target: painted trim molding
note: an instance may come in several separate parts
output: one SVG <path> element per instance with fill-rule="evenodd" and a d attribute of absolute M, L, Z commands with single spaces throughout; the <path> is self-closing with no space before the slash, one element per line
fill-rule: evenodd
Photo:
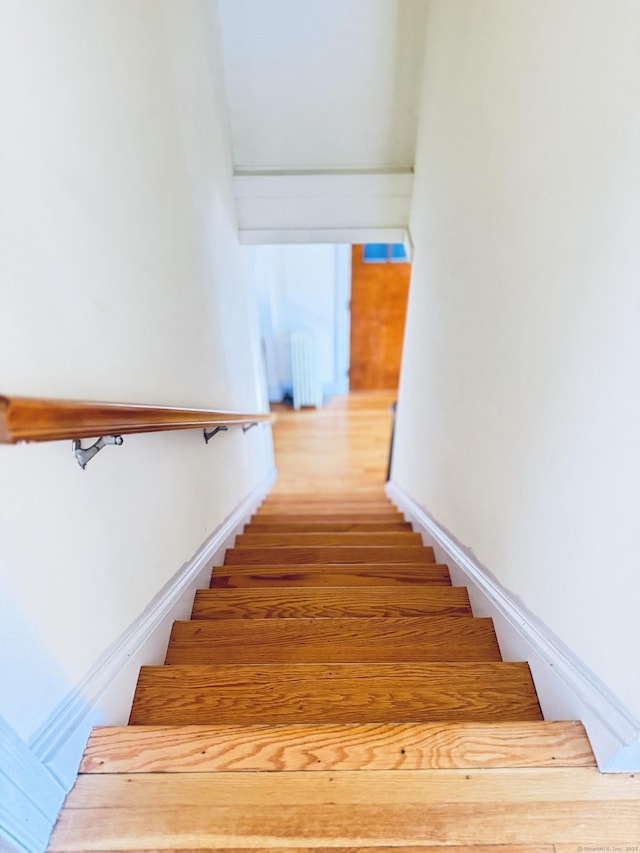
<path fill-rule="evenodd" d="M 408 227 L 414 177 L 412 169 L 323 170 L 235 170 L 233 181 L 239 238 L 242 244 L 268 243 L 332 243 L 403 242 Z"/>
<path fill-rule="evenodd" d="M 406 226 L 385 225 L 373 227 L 334 227 L 326 228 L 318 227 L 302 228 L 292 227 L 280 228 L 272 227 L 239 229 L 239 242 L 244 245 L 283 244 L 349 244 L 380 243 L 404 243 L 407 232 Z"/>
<path fill-rule="evenodd" d="M 408 169 L 395 171 L 377 170 L 326 172 L 244 172 L 236 171 L 233 179 L 239 234 L 258 230 L 373 229 L 395 227 L 404 229 L 408 225 L 413 185 L 413 172 Z"/>
<path fill-rule="evenodd" d="M 65 698 L 33 736 L 29 744 L 30 750 L 67 791 L 72 786 L 87 739 L 93 725 L 126 725 L 140 666 L 163 662 L 172 622 L 189 618 L 196 588 L 207 585 L 211 567 L 222 563 L 226 548 L 231 547 L 236 536 L 272 487 L 277 474 L 273 468 L 263 480 L 212 533 L 193 556 L 156 595 L 141 614 L 117 640 L 100 656 L 87 674 Z"/>
<path fill-rule="evenodd" d="M 584 724 L 601 772 L 640 772 L 640 721 L 619 700 L 571 651 L 567 646 L 518 599 L 500 584 L 454 536 L 444 528 L 397 483 L 392 480 L 385 487 L 389 498 L 422 535 L 424 544 L 433 546 L 437 561 L 449 564 L 452 583 L 467 586 L 474 614 L 493 618 L 502 655 L 505 660 L 524 660 L 529 663 L 545 719 L 552 720 L 579 719 Z"/>
<path fill-rule="evenodd" d="M 351 298 L 352 259 L 351 244 L 337 244 L 335 248 L 334 314 L 334 366 L 335 380 L 331 388 L 325 388 L 325 395 L 343 395 L 349 393 L 350 343 L 351 314 L 350 310 Z"/>
<path fill-rule="evenodd" d="M 66 790 L 38 760 L 28 746 L 5 720 L 0 716 L 0 851 L 25 851 L 29 853 L 37 853 L 46 849 L 51 829 L 65 797 Z"/>

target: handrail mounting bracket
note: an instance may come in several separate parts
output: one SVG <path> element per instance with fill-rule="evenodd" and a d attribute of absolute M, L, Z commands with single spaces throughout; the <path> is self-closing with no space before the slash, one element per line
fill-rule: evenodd
<path fill-rule="evenodd" d="M 84 470 L 90 460 L 94 458 L 101 449 L 108 445 L 114 445 L 118 446 L 122 445 L 124 440 L 121 435 L 107 435 L 99 438 L 94 444 L 87 448 L 82 448 L 80 440 L 74 440 L 72 444 L 73 446 L 73 452 L 80 467 Z"/>
<path fill-rule="evenodd" d="M 228 430 L 228 426 L 217 426 L 212 430 L 208 432 L 206 428 L 203 430 L 205 443 L 207 443 L 219 432 Z"/>

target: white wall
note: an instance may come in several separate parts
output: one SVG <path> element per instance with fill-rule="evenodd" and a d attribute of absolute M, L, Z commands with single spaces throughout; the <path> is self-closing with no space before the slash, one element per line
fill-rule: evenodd
<path fill-rule="evenodd" d="M 81 0 L 3 0 L 0 6 L 0 101 L 2 105 L 0 154 L 0 391 L 6 394 L 157 403 L 255 411 L 267 406 L 255 302 L 242 273 L 234 217 L 226 119 L 219 87 L 216 4 L 194 0 L 98 0 L 89 4 Z M 71 442 L 0 447 L 0 673 L 0 714 L 25 742 L 36 736 L 55 707 L 161 588 L 272 467 L 269 429 L 227 432 L 206 447 L 200 431 L 126 437 L 122 448 L 106 448 L 83 472 L 71 456 Z"/>
<path fill-rule="evenodd" d="M 640 4 L 628 0 L 430 0 L 427 25 L 426 60 L 411 229 L 415 251 L 405 343 L 393 477 L 542 620 L 631 711 L 640 714 L 638 524 L 640 500 L 640 288 L 640 113 Z"/>
<path fill-rule="evenodd" d="M 290 337 L 292 332 L 302 331 L 311 335 L 316 345 L 318 375 L 324 394 L 346 393 L 348 389 L 348 304 L 350 293 L 350 255 L 345 246 L 323 245 L 266 245 L 243 247 L 243 255 L 258 301 L 270 399 L 280 401 L 286 393 L 291 393 L 292 381 L 290 350 Z"/>
<path fill-rule="evenodd" d="M 412 167 L 414 159 L 419 77 L 425 4 L 420 0 L 221 0 L 225 72 L 229 93 L 234 159 L 237 168 L 311 169 Z"/>

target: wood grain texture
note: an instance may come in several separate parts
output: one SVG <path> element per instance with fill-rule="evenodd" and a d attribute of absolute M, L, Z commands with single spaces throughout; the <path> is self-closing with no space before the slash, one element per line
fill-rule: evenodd
<path fill-rule="evenodd" d="M 321 564 L 327 563 L 336 564 L 403 563 L 410 563 L 423 565 L 435 563 L 433 548 L 419 545 L 409 546 L 326 546 L 256 548 L 230 549 L 225 553 L 224 566 L 243 565 Z"/>
<path fill-rule="evenodd" d="M 195 621 L 178 621 L 173 624 L 165 664 L 264 663 L 370 663 L 440 661 L 500 661 L 501 657 L 491 619 L 468 616 L 435 616 L 431 617 L 372 617 L 367 619 L 335 618 L 330 619 L 314 618 Z"/>
<path fill-rule="evenodd" d="M 270 494 L 259 507 L 258 511 L 275 508 L 292 509 L 296 510 L 328 505 L 337 509 L 335 511 L 348 511 L 353 507 L 377 507 L 384 511 L 395 510 L 394 506 L 386 496 L 383 490 L 384 482 L 378 483 L 375 490 L 369 489 L 365 490 L 335 493 L 329 492 L 326 488 L 321 492 L 311 492 L 291 494 Z"/>
<path fill-rule="evenodd" d="M 257 508 L 255 515 L 259 517 L 268 515 L 293 513 L 299 515 L 311 516 L 320 513 L 326 513 L 339 515 L 360 514 L 373 514 L 387 516 L 392 516 L 398 513 L 397 509 L 386 497 L 374 498 L 367 494 L 353 495 L 338 497 L 326 492 L 317 492 L 312 496 L 302 494 L 276 499 L 268 499 Z"/>
<path fill-rule="evenodd" d="M 349 378 L 350 388 L 354 391 L 381 389 L 397 389 L 399 377 L 405 318 L 411 272 L 411 264 L 405 262 L 397 263 L 366 263 L 362 260 L 363 246 L 352 246 L 352 253 L 350 361 Z"/>
<path fill-rule="evenodd" d="M 382 495 L 386 474 L 390 443 L 392 420 L 389 408 L 395 397 L 395 392 L 384 391 L 333 397 L 321 410 L 295 412 L 285 406 L 276 406 L 277 421 L 274 436 L 275 457 L 278 470 L 278 479 L 269 498 L 274 498 L 280 495 L 292 495 L 296 497 L 319 496 L 331 501 L 340 494 L 351 498 L 362 497 L 364 493 Z M 388 502 L 387 509 L 394 509 Z"/>
<path fill-rule="evenodd" d="M 285 512 L 313 512 L 317 507 L 324 508 L 329 507 L 335 512 L 345 513 L 354 510 L 378 511 L 383 513 L 397 511 L 395 507 L 379 487 L 374 493 L 370 491 L 357 493 L 353 492 L 347 495 L 336 495 L 325 491 L 321 493 L 271 496 L 267 497 L 256 511 L 277 510 Z"/>
<path fill-rule="evenodd" d="M 332 500 L 328 495 L 319 497 L 314 501 L 300 497 L 288 503 L 281 502 L 275 503 L 265 503 L 255 513 L 256 519 L 276 515 L 285 515 L 291 513 L 309 518 L 317 515 L 321 517 L 326 514 L 346 517 L 365 514 L 382 516 L 388 518 L 397 517 L 398 510 L 389 502 L 369 501 L 362 499 L 353 500 L 348 502 Z"/>
<path fill-rule="evenodd" d="M 234 548 L 259 548 L 284 546 L 288 547 L 327 546 L 402 546 L 423 545 L 420 533 L 402 532 L 293 532 L 271 533 L 244 533 L 236 537 Z"/>
<path fill-rule="evenodd" d="M 274 846 L 231 847 L 225 845 L 224 850 L 228 853 L 240 853 L 249 849 L 259 853 L 290 853 L 294 850 L 298 853 L 398 853 L 398 847 L 379 846 L 373 847 L 352 846 L 346 847 L 301 847 L 297 845 L 293 848 L 289 847 Z M 553 853 L 558 849 L 550 845 L 519 845 L 474 845 L 473 853 Z M 472 853 L 468 845 L 463 847 L 451 845 L 444 846 L 421 846 L 411 845 L 407 846 L 403 844 L 401 849 L 403 853 Z M 187 847 L 169 847 L 163 846 L 161 851 L 157 846 L 152 848 L 136 848 L 137 853 L 196 853 L 200 853 L 204 850 L 222 849 L 208 846 L 199 848 Z M 114 850 L 105 850 L 101 848 L 99 853 L 118 853 Z M 571 853 L 577 853 L 579 847 L 575 845 L 570 848 Z M 65 851 L 57 850 L 56 853 L 72 853 L 72 851 Z"/>
<path fill-rule="evenodd" d="M 471 615 L 471 610 L 467 590 L 463 587 L 414 585 L 409 588 L 397 587 L 390 589 L 386 587 L 304 589 L 287 587 L 278 589 L 235 589 L 197 590 L 191 619 L 249 619 L 309 617 L 335 618 L 348 616 L 354 618 L 433 615 Z"/>
<path fill-rule="evenodd" d="M 447 585 L 451 584 L 448 566 L 435 564 L 429 566 L 364 566 L 359 569 L 349 566 L 323 566 L 320 570 L 314 566 L 282 566 L 278 567 L 246 566 L 215 567 L 210 584 L 211 588 L 258 588 L 287 586 L 291 588 L 306 587 L 314 588 L 376 586 L 382 585 L 400 587 L 408 585 L 436 584 Z"/>
<path fill-rule="evenodd" d="M 640 808 L 640 780 L 621 774 L 603 775 L 593 768 L 575 767 L 558 772 L 553 768 L 513 768 L 507 773 L 495 773 L 487 769 L 470 769 L 404 770 L 367 772 L 343 771 L 296 772 L 276 774 L 222 772 L 213 774 L 182 772 L 179 786 L 175 785 L 172 774 L 96 774 L 82 776 L 67 800 L 71 809 L 93 808 L 99 801 L 106 809 L 134 800 L 137 805 L 157 805 L 185 806 L 212 803 L 225 807 L 273 806 L 276 791 L 278 806 L 318 806 L 336 800 L 345 805 L 376 805 L 380 807 L 412 803 L 451 805 L 455 804 L 528 803 L 545 800 L 549 803 L 563 801 L 569 793 L 576 801 L 612 803 L 619 799 Z"/>
<path fill-rule="evenodd" d="M 320 503 L 325 494 L 327 501 L 336 504 L 351 504 L 358 500 L 365 502 L 382 504 L 388 507 L 392 505 L 384 490 L 384 482 L 368 483 L 362 483 L 359 488 L 355 486 L 346 493 L 339 485 L 329 482 L 324 482 L 323 496 L 319 495 L 317 491 L 307 490 L 302 494 L 279 491 L 275 489 L 266 497 L 261 506 L 274 505 L 290 505 L 310 503 L 315 504 Z M 368 434 L 366 414 L 361 426 Z M 293 428 L 293 433 L 300 435 L 298 428 Z M 294 419 L 299 416 L 294 414 Z"/>
<path fill-rule="evenodd" d="M 298 522 L 273 520 L 272 522 L 252 522 L 245 526 L 244 533 L 281 533 L 304 532 L 332 533 L 359 532 L 411 532 L 411 523 L 399 521 L 383 522 L 375 522 L 325 521 L 312 519 L 314 520 L 299 520 Z"/>
<path fill-rule="evenodd" d="M 118 434 L 130 434 L 181 429 L 190 429 L 208 426 L 243 424 L 273 420 L 270 414 L 244 414 L 204 409 L 177 408 L 124 403 L 59 400 L 0 396 L 0 443 L 16 443 L 22 441 L 45 441 L 91 437 Z"/>
<path fill-rule="evenodd" d="M 296 519 L 306 520 L 315 519 L 320 520 L 334 518 L 349 520 L 363 518 L 367 520 L 378 520 L 383 521 L 404 520 L 403 516 L 391 506 L 386 507 L 369 504 L 359 503 L 348 506 L 337 506 L 328 500 L 313 505 L 301 503 L 294 504 L 290 509 L 280 506 L 265 506 L 255 512 L 252 517 L 254 521 L 267 522 L 273 519 L 284 519 L 290 511 Z"/>
<path fill-rule="evenodd" d="M 512 723 L 368 724 L 267 726 L 157 727 L 134 726 L 93 729 L 79 769 L 81 773 L 98 773 L 258 771 L 387 770 L 478 768 L 595 766 L 595 760 L 582 725 L 574 722 L 518 722 Z"/>
<path fill-rule="evenodd" d="M 541 768 L 533 770 L 438 770 L 357 772 L 180 774 L 180 785 L 168 774 L 95 774 L 80 777 L 53 835 L 50 850 L 143 849 L 159 845 L 196 848 L 334 846 L 429 844 L 433 845 L 583 843 L 607 839 L 607 844 L 621 844 L 636 835 L 640 817 L 640 786 L 626 778 L 604 777 L 591 768 L 569 768 L 559 771 Z"/>
<path fill-rule="evenodd" d="M 253 514 L 251 522 L 262 526 L 271 525 L 284 525 L 288 529 L 299 525 L 332 524 L 356 524 L 361 523 L 378 525 L 382 524 L 405 523 L 403 515 L 397 512 L 378 513 L 364 511 L 356 513 L 338 513 L 334 511 L 328 511 L 323 513 L 318 512 L 310 513 L 294 513 L 290 514 L 279 512 L 260 514 Z"/>
<path fill-rule="evenodd" d="M 379 484 L 375 490 L 369 489 L 365 491 L 335 494 L 327 492 L 321 495 L 316 493 L 302 494 L 272 494 L 266 497 L 258 509 L 278 507 L 289 509 L 330 505 L 334 507 L 338 507 L 342 510 L 355 506 L 378 506 L 384 510 L 393 510 L 393 505 L 384 492 L 383 484 Z"/>
<path fill-rule="evenodd" d="M 143 806 L 133 802 L 108 808 L 68 808 L 63 813 L 52 836 L 49 851 L 130 851 L 171 847 L 209 850 L 242 847 L 272 849 L 276 847 L 296 848 L 317 845 L 355 847 L 389 845 L 395 847 L 414 844 L 437 845 L 519 844 L 583 843 L 586 837 L 593 846 L 625 843 L 637 836 L 638 808 L 635 801 L 577 801 L 568 799 L 509 803 L 466 802 L 449 804 L 411 801 L 405 804 L 353 804 L 340 801 L 338 790 L 327 803 L 316 805 L 280 805 L 275 792 L 270 805 L 247 807 L 243 804 L 220 806 L 214 802 L 173 806 L 163 801 Z M 140 790 L 132 787 L 129 797 L 138 796 Z M 92 781 L 111 777 L 92 776 Z M 267 779 L 271 774 L 254 774 Z"/>
<path fill-rule="evenodd" d="M 519 663 L 457 663 L 359 664 L 185 665 L 142 667 L 136 689 L 130 720 L 133 725 L 172 725 L 317 723 L 475 721 L 542 720 L 528 665 Z"/>

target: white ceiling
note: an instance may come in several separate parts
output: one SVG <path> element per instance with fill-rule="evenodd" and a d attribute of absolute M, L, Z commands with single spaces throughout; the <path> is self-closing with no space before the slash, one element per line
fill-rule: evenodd
<path fill-rule="evenodd" d="M 402 169 L 413 168 L 427 0 L 220 0 L 224 66 L 229 107 L 234 163 L 237 171 L 283 170 Z"/>

